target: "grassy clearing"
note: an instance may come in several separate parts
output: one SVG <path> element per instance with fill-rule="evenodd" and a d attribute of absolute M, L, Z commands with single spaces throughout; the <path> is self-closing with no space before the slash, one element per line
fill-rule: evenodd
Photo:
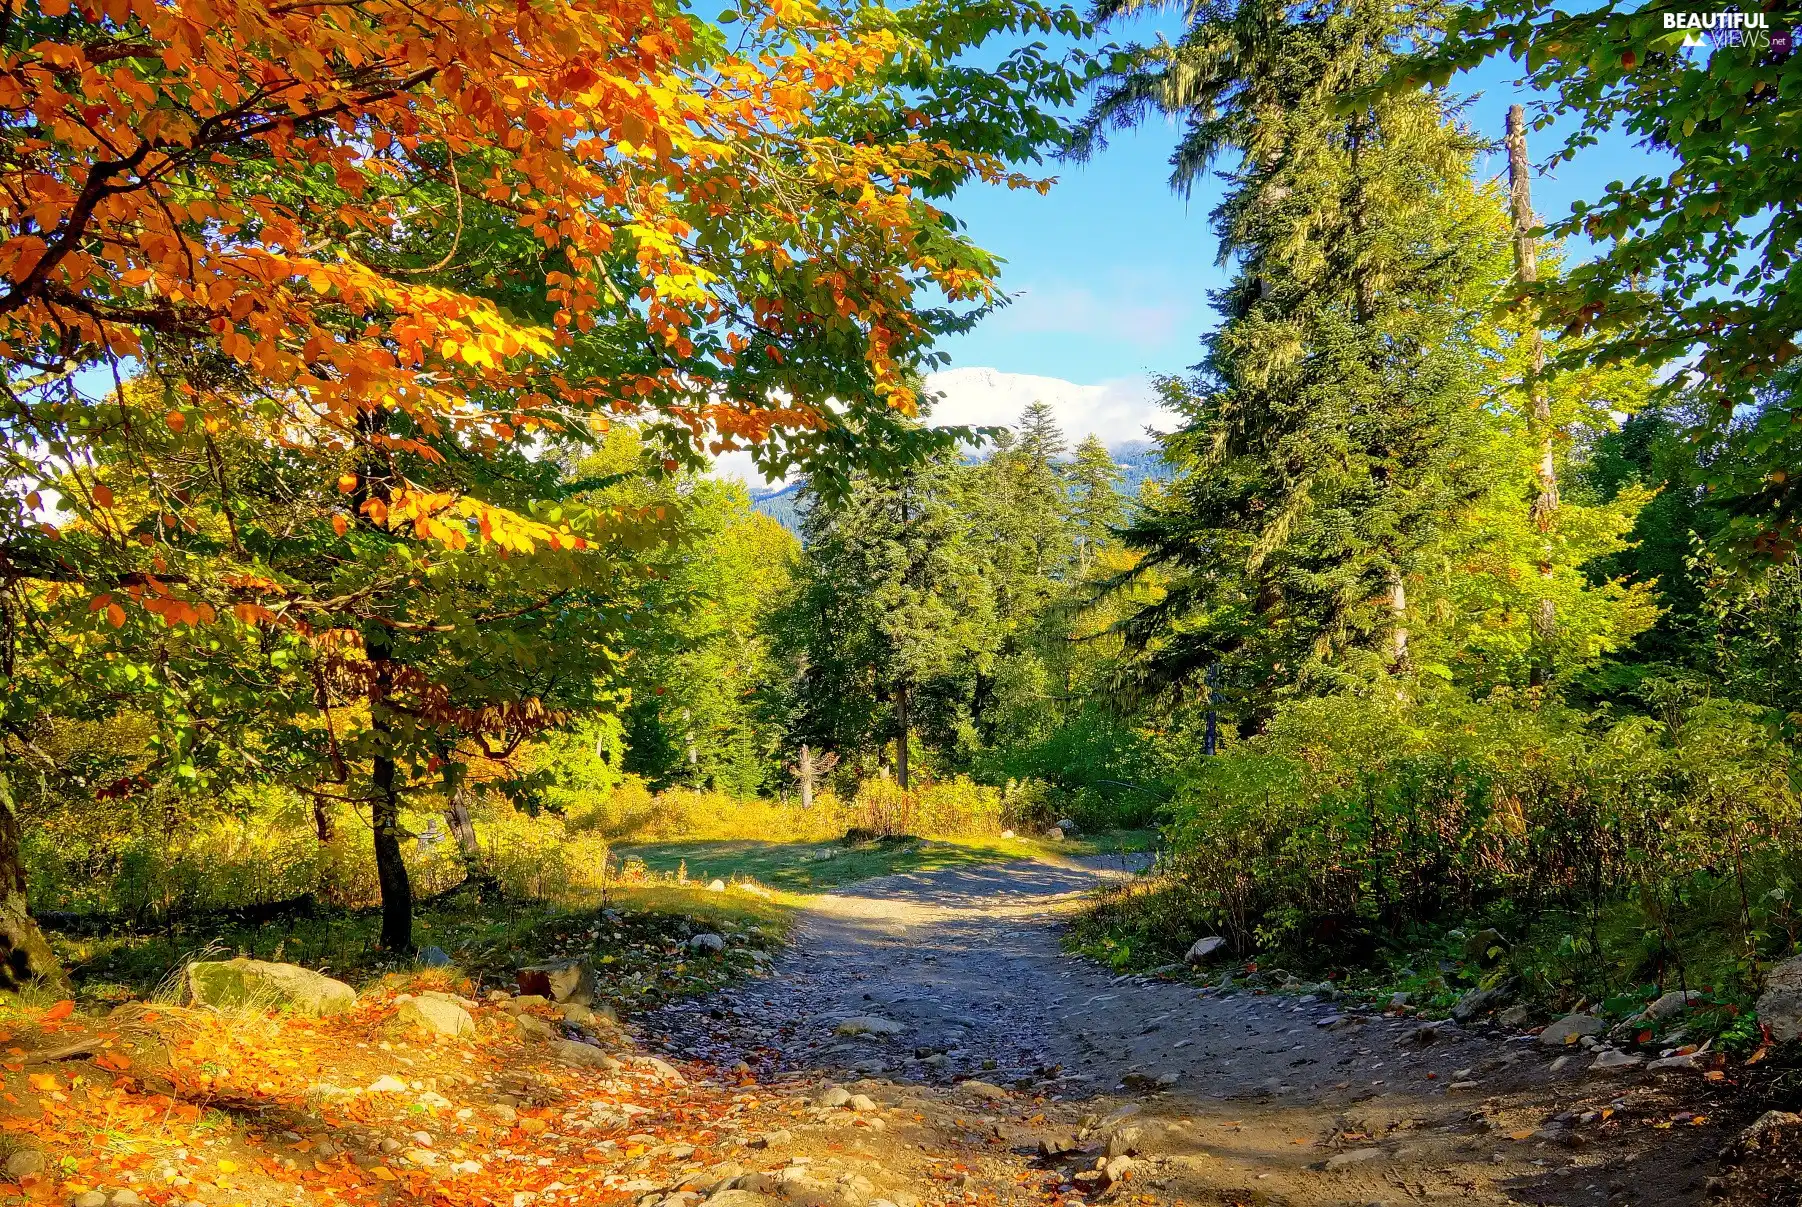
<path fill-rule="evenodd" d="M 708 892 L 703 884 L 649 883 L 622 885 L 589 902 L 561 905 L 454 893 L 420 910 L 415 933 L 418 946 L 440 946 L 465 973 L 487 984 L 509 984 L 520 963 L 577 953 L 608 969 L 607 981 L 616 1006 L 630 1011 L 682 993 L 709 991 L 728 978 L 729 964 L 687 961 L 682 944 L 690 934 L 705 930 L 761 936 L 755 946 L 777 946 L 789 926 L 797 899 L 786 893 Z M 52 933 L 51 938 L 84 999 L 101 1003 L 151 997 L 191 959 L 245 956 L 298 963 L 359 985 L 413 964 L 397 962 L 376 949 L 380 911 L 323 909 L 317 913 L 247 926 L 192 921 L 145 933 L 114 933 L 97 937 Z"/>
<path fill-rule="evenodd" d="M 615 846 L 614 853 L 629 866 L 635 859 L 653 873 L 685 875 L 692 880 L 753 880 L 792 893 L 814 893 L 877 876 L 1028 859 L 1046 860 L 1147 849 L 1153 836 L 1147 830 L 1058 843 L 1022 838 L 960 838 L 926 839 L 908 836 L 860 841 L 793 842 L 688 840 Z"/>

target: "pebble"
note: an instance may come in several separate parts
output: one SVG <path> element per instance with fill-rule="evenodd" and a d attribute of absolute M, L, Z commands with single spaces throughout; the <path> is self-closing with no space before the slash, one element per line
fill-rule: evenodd
<path fill-rule="evenodd" d="M 6 1176 L 15 1181 L 25 1177 L 42 1173 L 48 1163 L 43 1152 L 34 1148 L 21 1148 L 11 1153 L 5 1160 L 4 1169 Z"/>

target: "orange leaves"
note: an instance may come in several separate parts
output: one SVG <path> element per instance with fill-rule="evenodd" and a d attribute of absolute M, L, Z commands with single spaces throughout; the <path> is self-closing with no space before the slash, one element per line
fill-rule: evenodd
<path fill-rule="evenodd" d="M 43 1022 L 52 1022 L 68 1018 L 74 1013 L 74 1001 L 66 999 L 57 1002 L 44 1011 L 40 1017 Z"/>

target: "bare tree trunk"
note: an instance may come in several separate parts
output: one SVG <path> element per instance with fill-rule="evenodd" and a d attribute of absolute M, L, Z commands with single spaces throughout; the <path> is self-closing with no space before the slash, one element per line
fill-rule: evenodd
<path fill-rule="evenodd" d="M 313 817 L 317 838 L 321 845 L 329 844 L 335 836 L 335 825 L 329 807 L 325 801 L 316 796 L 312 805 Z"/>
<path fill-rule="evenodd" d="M 815 767 L 812 752 L 808 744 L 804 743 L 800 747 L 797 771 L 802 809 L 807 810 L 812 808 L 813 802 Z"/>
<path fill-rule="evenodd" d="M 1528 341 L 1528 369 L 1525 384 L 1530 404 L 1530 421 L 1539 441 L 1538 491 L 1531 507 L 1531 518 L 1541 532 L 1551 532 L 1560 503 L 1555 452 L 1556 434 L 1543 378 L 1546 357 L 1536 304 L 1528 310 L 1529 322 L 1524 338 Z M 1523 106 L 1517 104 L 1509 107 L 1505 142 L 1509 158 L 1510 196 L 1516 278 L 1527 285 L 1537 280 L 1537 248 L 1532 232 L 1537 226 L 1532 212 L 1530 171 Z M 1548 596 L 1539 600 L 1533 620 L 1534 632 L 1543 652 L 1531 670 L 1532 682 L 1540 686 L 1548 678 L 1549 644 L 1557 632 L 1556 603 Z M 1549 547 L 1539 566 L 1542 579 L 1552 577 Z"/>
<path fill-rule="evenodd" d="M 473 874 L 480 862 L 481 852 L 469 809 L 469 789 L 463 777 L 457 776 L 455 785 L 448 796 L 444 816 L 448 827 L 457 840 L 461 854 Z"/>
<path fill-rule="evenodd" d="M 373 844 L 382 904 L 381 947 L 392 954 L 412 952 L 412 896 L 410 880 L 401 851 L 400 796 L 396 780 L 397 768 L 387 741 L 392 731 L 381 700 L 387 693 L 390 676 L 383 658 L 371 704 L 372 722 L 379 744 L 372 760 L 372 780 L 377 793 L 372 808 Z"/>
<path fill-rule="evenodd" d="M 9 783 L 0 772 L 0 991 L 12 991 L 34 982 L 48 982 L 59 987 L 68 986 L 67 978 L 44 936 L 28 912 L 25 871 L 19 823 L 13 809 Z"/>
<path fill-rule="evenodd" d="M 896 712 L 897 736 L 896 772 L 898 784 L 904 792 L 910 789 L 909 751 L 909 732 L 910 728 L 908 686 L 904 681 L 897 689 L 895 705 Z"/>
<path fill-rule="evenodd" d="M 1392 572 L 1390 584 L 1391 597 L 1390 604 L 1393 625 L 1392 638 L 1392 658 L 1394 668 L 1399 671 L 1406 667 L 1409 653 L 1409 630 L 1406 625 L 1407 598 L 1403 576 L 1398 570 Z"/>

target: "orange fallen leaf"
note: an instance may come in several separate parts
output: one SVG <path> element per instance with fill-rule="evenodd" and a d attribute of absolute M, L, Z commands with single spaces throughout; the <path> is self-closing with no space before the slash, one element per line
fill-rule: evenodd
<path fill-rule="evenodd" d="M 33 1089 L 42 1092 L 50 1092 L 59 1089 L 59 1084 L 54 1074 L 29 1074 L 28 1080 Z"/>
<path fill-rule="evenodd" d="M 74 1001 L 65 999 L 56 1003 L 48 1008 L 42 1016 L 43 1021 L 57 1021 L 68 1017 L 74 1012 Z"/>
<path fill-rule="evenodd" d="M 1515 1141 L 1524 1141 L 1530 1139 L 1534 1133 L 1531 1129 L 1510 1132 L 1510 1138 Z"/>

